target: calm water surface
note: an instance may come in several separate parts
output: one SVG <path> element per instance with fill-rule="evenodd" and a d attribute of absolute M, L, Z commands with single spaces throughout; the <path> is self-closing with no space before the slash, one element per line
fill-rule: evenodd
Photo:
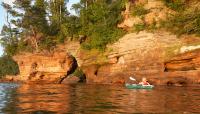
<path fill-rule="evenodd" d="M 174 87 L 158 86 L 151 90 L 129 90 L 125 88 L 120 86 L 100 85 L 89 85 L 85 84 L 69 85 L 58 85 L 54 84 L 42 85 L 35 85 L 25 84 L 21 85 L 0 83 L 0 113 L 5 114 L 68 114 L 121 114 L 128 113 L 126 114 L 139 113 L 177 113 L 182 113 L 186 114 L 195 113 L 200 113 L 200 87 Z"/>

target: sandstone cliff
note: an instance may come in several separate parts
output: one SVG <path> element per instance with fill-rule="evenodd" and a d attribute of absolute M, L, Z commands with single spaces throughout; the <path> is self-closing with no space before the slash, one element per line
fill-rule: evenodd
<path fill-rule="evenodd" d="M 175 13 L 175 12 L 166 7 L 160 0 L 137 0 L 137 2 L 131 3 L 127 3 L 126 9 L 122 14 L 124 17 L 124 21 L 117 26 L 128 31 L 128 33 L 113 44 L 108 45 L 105 52 L 101 52 L 97 50 L 82 50 L 79 42 L 73 41 L 68 41 L 61 45 L 58 45 L 53 54 L 48 55 L 40 54 L 24 54 L 15 56 L 14 58 L 17 62 L 20 68 L 20 75 L 17 79 L 21 80 L 40 81 L 48 81 L 57 83 L 66 77 L 69 73 L 73 72 L 76 66 L 76 60 L 78 65 L 84 72 L 86 76 L 86 83 L 98 83 L 111 84 L 120 83 L 122 84 L 128 81 L 130 76 L 134 77 L 137 81 L 146 76 L 150 83 L 160 85 L 173 84 L 177 85 L 190 84 L 200 84 L 200 38 L 192 35 L 188 36 L 182 36 L 179 39 L 177 36 L 161 30 L 154 32 L 143 31 L 135 34 L 131 29 L 137 24 L 143 24 L 147 25 L 156 24 L 153 26 L 160 27 L 160 20 L 166 20 L 168 15 Z M 131 16 L 130 8 L 135 4 L 143 4 L 145 9 L 150 12 L 142 16 Z"/>
<path fill-rule="evenodd" d="M 182 52 L 186 46 L 183 46 L 185 42 L 180 39 L 176 36 L 166 32 L 158 32 L 154 33 L 144 32 L 137 33 L 139 34 L 133 33 L 127 34 L 118 41 L 112 45 L 108 46 L 108 49 L 106 53 L 104 53 L 105 58 L 103 62 L 98 62 L 99 59 L 102 59 L 102 57 L 98 57 L 99 54 L 88 57 L 83 58 L 82 65 L 81 65 L 86 75 L 87 81 L 89 83 L 124 83 L 129 80 L 130 76 L 134 77 L 138 80 L 141 80 L 142 77 L 147 77 L 152 84 L 164 85 L 167 84 L 173 84 L 177 85 L 184 84 L 196 84 L 200 83 L 199 71 L 199 65 L 200 63 L 199 58 L 199 54 L 200 50 L 191 51 L 199 47 L 186 51 Z"/>
<path fill-rule="evenodd" d="M 67 42 L 63 45 L 59 45 L 55 50 L 55 53 L 51 54 L 24 54 L 18 55 L 14 57 L 18 64 L 20 69 L 20 74 L 16 80 L 21 80 L 34 82 L 43 81 L 52 82 L 57 83 L 66 77 L 66 75 L 72 72 L 76 66 L 76 60 L 78 65 L 84 72 L 86 76 L 86 83 L 98 83 L 111 84 L 120 83 L 122 84 L 128 81 L 130 76 L 134 77 L 137 80 L 141 80 L 142 77 L 147 77 L 150 83 L 155 84 L 161 85 L 172 84 L 178 85 L 187 84 L 196 84 L 200 83 L 200 71 L 199 66 L 200 62 L 199 45 L 197 45 L 199 41 L 198 37 L 188 36 L 184 38 L 177 38 L 177 36 L 166 32 L 158 32 L 152 33 L 143 31 L 138 33 L 131 33 L 127 34 L 115 43 L 107 46 L 107 50 L 104 52 L 100 52 L 97 50 L 93 50 L 87 51 L 81 49 L 79 42 Z M 193 38 L 193 41 L 188 40 L 188 37 Z M 195 43 L 194 47 L 191 45 Z"/>
<path fill-rule="evenodd" d="M 124 20 L 120 23 L 118 25 L 119 28 L 122 28 L 126 30 L 130 30 L 133 29 L 134 25 L 143 24 L 148 25 L 152 25 L 158 27 L 160 26 L 160 21 L 166 20 L 168 16 L 175 13 L 174 11 L 166 7 L 166 6 L 163 1 L 157 0 L 135 0 L 134 2 L 130 2 L 126 3 L 126 10 L 122 12 L 122 14 L 124 18 Z M 138 5 L 143 7 L 148 13 L 143 15 L 133 16 L 132 11 L 131 11 L 134 7 L 138 6 Z M 140 10 L 136 11 L 139 12 L 140 12 Z"/>
<path fill-rule="evenodd" d="M 168 79 L 164 78 L 168 81 L 164 83 L 173 84 L 177 83 L 182 84 L 195 83 L 199 84 L 200 82 L 200 51 L 199 49 L 197 50 L 192 51 L 177 55 L 174 57 L 169 61 L 165 62 L 165 77 L 169 78 Z"/>
<path fill-rule="evenodd" d="M 32 54 L 30 53 L 20 54 L 13 57 L 16 62 L 18 63 L 20 71 L 20 75 L 15 78 L 14 79 L 14 80 L 32 82 L 39 82 L 43 83 L 44 82 L 57 83 L 61 83 L 63 79 L 73 72 L 76 69 L 77 65 L 76 61 L 74 57 L 70 55 L 65 52 L 56 52 L 52 54 Z"/>

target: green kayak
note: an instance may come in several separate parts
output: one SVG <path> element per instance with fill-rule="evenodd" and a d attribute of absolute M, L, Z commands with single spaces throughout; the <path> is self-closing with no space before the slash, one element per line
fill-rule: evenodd
<path fill-rule="evenodd" d="M 131 89 L 151 89 L 155 86 L 151 85 L 147 85 L 135 84 L 125 84 L 126 88 Z"/>

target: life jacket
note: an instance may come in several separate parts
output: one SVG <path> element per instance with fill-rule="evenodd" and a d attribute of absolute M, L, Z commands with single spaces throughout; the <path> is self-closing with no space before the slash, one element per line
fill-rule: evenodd
<path fill-rule="evenodd" d="M 149 83 L 147 82 L 143 82 L 143 85 L 149 85 Z"/>
<path fill-rule="evenodd" d="M 138 84 L 147 85 L 151 85 L 147 82 L 141 82 Z"/>

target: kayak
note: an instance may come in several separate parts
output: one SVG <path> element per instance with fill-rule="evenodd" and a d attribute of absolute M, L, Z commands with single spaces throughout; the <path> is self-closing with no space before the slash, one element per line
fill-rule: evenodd
<path fill-rule="evenodd" d="M 126 88 L 131 89 L 153 89 L 155 87 L 152 85 L 148 85 L 134 84 L 125 84 Z"/>
<path fill-rule="evenodd" d="M 125 84 L 126 88 L 131 89 L 151 89 L 155 87 L 152 85 L 148 85 L 134 84 Z"/>

